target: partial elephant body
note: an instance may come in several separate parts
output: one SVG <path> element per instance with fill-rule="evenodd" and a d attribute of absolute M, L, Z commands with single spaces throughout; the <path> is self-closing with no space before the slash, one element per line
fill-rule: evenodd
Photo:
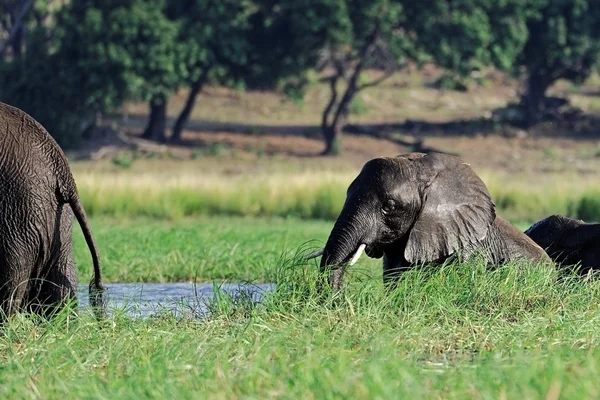
<path fill-rule="evenodd" d="M 487 257 L 496 265 L 511 261 L 520 260 L 527 260 L 535 262 L 550 262 L 551 260 L 543 249 L 513 225 L 502 217 L 496 216 L 494 223 L 491 227 L 488 235 L 482 242 L 482 249 L 488 249 L 487 253 Z"/>
<path fill-rule="evenodd" d="M 98 252 L 78 197 L 75 183 L 64 155 L 57 144 L 39 123 L 19 109 L 0 103 L 0 302 L 5 315 L 12 315 L 16 310 L 26 308 L 35 312 L 41 312 L 49 306 L 59 306 L 76 296 L 77 278 L 73 259 L 72 226 L 74 212 L 81 226 L 94 260 L 95 276 L 89 288 L 95 294 L 91 300 L 94 306 L 101 302 L 102 284 Z"/>
<path fill-rule="evenodd" d="M 481 242 L 469 248 L 462 249 L 461 256 L 465 262 L 475 254 L 481 256 L 491 265 L 500 265 L 507 262 L 519 260 L 524 260 L 532 262 L 550 262 L 550 258 L 542 248 L 502 217 L 496 216 L 494 223 L 490 226 L 488 234 Z M 408 262 L 404 257 L 403 253 L 404 247 L 400 246 L 395 249 L 391 247 L 384 251 L 383 262 L 383 273 L 384 283 L 393 283 L 398 277 L 400 273 L 413 267 L 413 263 Z M 437 260 L 433 260 L 432 263 L 442 264 L 447 257 Z"/>
<path fill-rule="evenodd" d="M 556 263 L 567 266 L 574 265 L 580 265 L 579 273 L 586 274 L 590 269 L 600 269 L 600 223 L 585 223 L 584 221 L 559 215 L 552 215 L 532 225 L 532 226 L 524 232 L 528 236 L 540 246 L 545 249 L 548 254 Z"/>
<path fill-rule="evenodd" d="M 494 203 L 485 185 L 472 169 L 458 157 L 439 154 L 410 153 L 392 158 L 377 158 L 366 163 L 361 172 L 348 188 L 346 201 L 322 252 L 321 270 L 330 270 L 330 283 L 334 289 L 340 289 L 346 264 L 351 258 L 355 260 L 363 249 L 369 257 L 383 258 L 383 276 L 386 283 L 395 281 L 401 272 L 419 263 L 440 263 L 452 256 L 457 256 L 464 260 L 476 253 L 483 255 L 491 264 L 496 265 L 512 260 L 523 259 L 535 262 L 551 262 L 544 250 L 507 221 L 496 216 Z"/>

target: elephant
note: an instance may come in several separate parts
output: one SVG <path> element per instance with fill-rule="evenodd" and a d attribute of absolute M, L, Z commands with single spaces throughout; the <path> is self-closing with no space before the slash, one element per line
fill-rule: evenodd
<path fill-rule="evenodd" d="M 578 272 L 585 275 L 589 270 L 600 268 L 600 223 L 585 223 L 584 221 L 555 214 L 539 221 L 534 224 L 524 232 L 529 237 L 546 250 L 547 254 L 558 264 L 566 266 L 571 265 L 580 265 Z"/>
<path fill-rule="evenodd" d="M 535 262 L 552 262 L 544 250 L 522 232 L 502 218 L 496 215 L 495 204 L 485 184 L 469 165 L 456 156 L 438 153 L 427 154 L 414 152 L 391 157 L 376 158 L 367 162 L 348 188 L 344 205 L 323 248 L 305 257 L 309 259 L 321 256 L 320 269 L 327 274 L 330 286 L 335 290 L 340 290 L 346 265 L 353 265 L 364 250 L 370 258 L 383 258 L 383 280 L 386 287 L 397 281 L 402 272 L 419 263 L 440 264 L 452 256 L 466 260 L 476 253 L 482 254 L 490 265 L 498 265 L 511 260 L 523 259 Z"/>
<path fill-rule="evenodd" d="M 81 203 L 73 175 L 63 151 L 42 125 L 21 109 L 0 103 L 0 223 L 0 306 L 3 314 L 0 318 L 4 320 L 18 311 L 28 311 L 45 317 L 60 309 L 70 300 L 76 300 L 77 276 L 74 261 L 72 234 L 73 216 L 75 216 L 81 228 L 93 261 L 94 275 L 89 285 L 90 302 L 97 316 L 102 316 L 104 311 L 103 285 L 99 252 L 84 209 Z"/>

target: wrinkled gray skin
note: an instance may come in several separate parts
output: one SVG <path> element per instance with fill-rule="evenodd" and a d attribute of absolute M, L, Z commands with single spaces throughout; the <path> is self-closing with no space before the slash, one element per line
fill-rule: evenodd
<path fill-rule="evenodd" d="M 19 109 L 0 103 L 0 302 L 3 313 L 2 318 L 12 315 L 18 310 L 26 310 L 44 315 L 62 307 L 68 300 L 76 298 L 77 278 L 73 257 L 72 233 L 73 215 L 77 218 L 92 256 L 95 275 L 90 283 L 90 301 L 98 313 L 103 313 L 103 287 L 98 251 L 78 195 L 75 183 L 65 156 L 58 145 L 42 126 L 31 117 Z"/>
<path fill-rule="evenodd" d="M 552 215 L 532 225 L 525 233 L 541 247 L 545 249 L 548 255 L 558 264 L 566 266 L 580 264 L 579 273 L 583 274 L 587 273 L 590 269 L 596 269 L 600 268 L 600 223 L 585 223 L 584 221 L 559 215 Z"/>
<path fill-rule="evenodd" d="M 400 273 L 418 263 L 441 263 L 453 254 L 465 260 L 474 253 L 479 252 L 493 265 L 520 258 L 535 261 L 550 261 L 545 252 L 524 234 L 505 220 L 496 216 L 494 203 L 485 185 L 472 169 L 458 157 L 440 154 L 410 153 L 391 158 L 376 158 L 366 163 L 357 177 L 349 186 L 345 203 L 325 246 L 320 265 L 322 271 L 329 271 L 329 282 L 335 290 L 340 290 L 346 264 L 362 243 L 366 245 L 365 251 L 368 256 L 374 258 L 383 258 L 383 282 L 389 284 L 396 281 Z"/>

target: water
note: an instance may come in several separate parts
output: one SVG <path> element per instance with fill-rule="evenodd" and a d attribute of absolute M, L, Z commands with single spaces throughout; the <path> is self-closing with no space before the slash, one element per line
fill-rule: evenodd
<path fill-rule="evenodd" d="M 135 317 L 149 317 L 160 313 L 169 312 L 176 316 L 189 316 L 202 317 L 207 311 L 206 301 L 214 298 L 214 287 L 212 283 L 114 283 L 105 285 L 108 291 L 108 309 L 111 313 L 117 310 L 122 310 L 128 315 Z M 259 302 L 266 292 L 274 289 L 274 284 L 224 283 L 217 286 L 232 297 L 243 295 L 251 298 L 253 302 Z M 78 290 L 78 298 L 81 309 L 89 309 L 87 284 L 81 283 Z"/>

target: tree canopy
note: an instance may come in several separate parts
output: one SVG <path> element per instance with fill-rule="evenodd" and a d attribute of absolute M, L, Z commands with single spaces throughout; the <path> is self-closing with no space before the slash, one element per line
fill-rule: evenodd
<path fill-rule="evenodd" d="M 546 92 L 551 85 L 559 79 L 565 79 L 575 82 L 582 82 L 591 74 L 600 54 L 600 8 L 597 2 L 592 0 L 536 0 L 532 12 L 527 15 L 526 23 L 529 36 L 523 50 L 516 56 L 516 64 L 526 69 L 527 77 L 526 92 L 522 99 L 526 125 L 531 126 L 538 122 L 545 108 L 544 101 Z"/>
<path fill-rule="evenodd" d="M 178 140 L 195 104 L 197 96 L 208 82 L 232 87 L 283 91 L 290 96 L 302 97 L 316 70 L 329 88 L 329 99 L 320 116 L 326 154 L 338 154 L 341 133 L 348 118 L 349 108 L 357 93 L 379 84 L 409 61 L 434 63 L 444 68 L 449 75 L 464 78 L 488 65 L 506 71 L 526 81 L 520 104 L 524 125 L 533 126 L 547 113 L 545 98 L 548 89 L 558 78 L 579 82 L 586 79 L 597 65 L 600 52 L 600 8 L 591 0 L 289 0 L 86 0 L 56 4 L 48 0 L 6 1 L 0 3 L 0 93 L 5 101 L 25 109 L 47 126 L 63 145 L 74 144 L 82 131 L 94 124 L 97 115 L 118 109 L 127 100 L 148 102 L 150 111 L 144 137 L 163 142 L 167 137 L 167 104 L 174 91 L 188 88 L 188 98 L 173 127 L 172 140 Z M 365 69 L 377 69 L 368 81 Z"/>
<path fill-rule="evenodd" d="M 174 0 L 169 2 L 167 9 L 167 14 L 170 19 L 180 23 L 176 41 L 180 44 L 176 57 L 178 62 L 183 68 L 180 78 L 181 85 L 189 87 L 189 92 L 187 100 L 174 126 L 171 140 L 178 140 L 194 106 L 198 94 L 209 80 L 225 85 L 234 86 L 244 80 L 245 75 L 243 71 L 248 62 L 248 55 L 251 50 L 251 44 L 249 39 L 250 17 L 255 11 L 254 4 L 246 0 L 194 0 L 180 1 Z"/>
<path fill-rule="evenodd" d="M 381 0 L 367 1 L 325 0 L 295 0 L 282 3 L 274 15 L 271 31 L 276 40 L 284 41 L 282 45 L 271 46 L 287 53 L 273 55 L 280 59 L 279 63 L 269 63 L 272 69 L 278 65 L 291 71 L 290 75 L 302 76 L 308 69 L 317 67 L 319 61 L 321 69 L 326 69 L 326 79 L 329 83 L 330 91 L 330 98 L 322 114 L 321 127 L 326 146 L 323 154 L 339 154 L 339 144 L 342 127 L 347 118 L 348 108 L 356 94 L 362 90 L 377 84 L 394 72 L 407 57 L 412 41 L 402 27 L 403 15 L 401 1 Z M 368 65 L 376 64 L 383 68 L 383 76 L 370 82 L 362 82 L 362 73 Z M 307 81 L 303 79 L 297 79 L 295 95 L 302 95 L 302 90 Z"/>

